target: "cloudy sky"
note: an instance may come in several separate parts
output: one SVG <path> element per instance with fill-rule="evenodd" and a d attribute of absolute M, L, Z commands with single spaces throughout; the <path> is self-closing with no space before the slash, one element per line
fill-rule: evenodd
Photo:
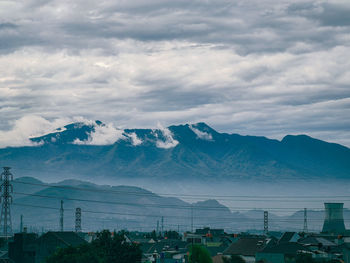
<path fill-rule="evenodd" d="M 159 124 L 166 125 L 204 121 L 219 131 L 224 132 L 266 136 L 279 139 L 288 134 L 307 134 L 322 139 L 350 146 L 350 1 L 246 0 L 98 0 L 21 0 L 0 0 L 0 135 L 3 141 L 16 139 L 18 135 L 24 136 L 38 133 L 80 118 L 101 120 L 119 127 L 155 127 Z"/>

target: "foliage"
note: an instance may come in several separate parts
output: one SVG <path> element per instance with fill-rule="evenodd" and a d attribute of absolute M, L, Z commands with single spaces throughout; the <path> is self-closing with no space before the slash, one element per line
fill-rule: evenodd
<path fill-rule="evenodd" d="M 153 232 L 147 233 L 143 236 L 146 238 L 152 238 L 153 240 L 157 240 L 161 237 L 160 234 L 158 234 L 155 230 L 151 231 Z"/>
<path fill-rule="evenodd" d="M 170 239 L 181 239 L 181 235 L 176 231 L 173 231 L 169 230 L 171 231 L 165 231 L 164 236 L 165 237 L 169 238 Z"/>
<path fill-rule="evenodd" d="M 245 260 L 241 257 L 237 255 L 231 255 L 229 258 L 225 257 L 223 257 L 223 259 L 224 263 L 245 263 Z"/>
<path fill-rule="evenodd" d="M 85 244 L 77 247 L 72 247 L 60 249 L 47 259 L 46 263 L 133 263 L 140 262 L 141 260 L 142 253 L 138 245 L 126 242 L 124 235 L 124 232 L 120 232 L 111 234 L 109 231 L 105 230 L 97 234 L 97 238 L 89 244 Z"/>
<path fill-rule="evenodd" d="M 208 251 L 204 246 L 198 245 L 194 245 L 190 247 L 189 262 L 190 263 L 212 263 L 212 259 L 209 252 Z"/>
<path fill-rule="evenodd" d="M 100 261 L 94 250 L 88 245 L 84 244 L 84 245 L 74 248 L 76 247 L 70 247 L 62 249 L 57 250 L 53 255 L 48 258 L 46 262 L 49 263 L 84 263 L 82 262 L 91 263 L 101 263 L 104 261 Z"/>

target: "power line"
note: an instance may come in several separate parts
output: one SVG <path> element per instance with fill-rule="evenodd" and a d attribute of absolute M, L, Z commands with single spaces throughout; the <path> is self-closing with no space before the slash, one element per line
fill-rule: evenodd
<path fill-rule="evenodd" d="M 199 217 L 197 218 L 213 220 L 209 222 L 203 221 L 198 224 L 196 224 L 192 227 L 202 227 L 215 225 L 218 226 L 222 225 L 226 229 L 236 229 L 235 224 L 242 222 L 247 222 L 253 224 L 257 224 L 262 219 L 254 218 L 217 218 L 213 218 Z M 122 213 L 106 211 L 100 211 L 84 210 L 84 213 L 98 214 L 109 215 L 121 215 L 132 216 L 151 217 L 155 217 L 159 218 L 161 215 L 148 214 L 150 215 L 140 214 Z M 150 228 L 154 227 L 153 223 L 148 223 L 149 227 L 145 226 L 145 221 L 135 221 L 131 219 L 128 219 L 128 224 L 127 229 L 138 229 L 141 227 Z M 59 210 L 59 207 L 52 207 L 22 204 L 16 202 L 12 205 L 19 206 L 55 210 Z M 294 219 L 270 219 L 274 223 L 293 223 L 298 224 L 298 222 L 302 221 L 302 218 Z M 92 220 L 96 222 L 97 221 L 109 221 L 115 223 L 116 218 L 85 217 L 86 221 Z M 172 224 L 168 223 L 164 226 L 171 226 L 176 227 L 180 226 L 184 228 L 189 229 L 189 224 L 181 224 L 180 225 L 178 221 L 176 224 Z M 188 217 L 178 216 L 166 216 L 169 218 L 180 218 L 186 220 Z M 309 219 L 309 221 L 314 221 L 320 224 L 324 221 L 321 219 Z M 140 226 L 134 227 L 130 226 L 130 224 L 136 224 Z M 64 209 L 67 211 L 74 211 L 74 209 Z M 288 227 L 291 229 L 296 229 L 295 225 L 294 227 Z M 50 224 L 54 220 L 49 220 Z M 314 229 L 312 230 L 319 231 L 318 229 Z M 122 218 L 117 220 L 123 220 Z M 227 224 L 231 222 L 233 224 Z M 123 227 L 120 228 L 123 229 Z"/>
<path fill-rule="evenodd" d="M 140 230 L 140 227 L 150 229 L 154 229 L 154 223 L 150 222 L 128 220 L 128 224 L 125 228 L 121 225 L 120 229 L 126 229 L 130 230 L 133 229 Z M 237 226 L 231 225 L 227 225 L 227 221 L 214 221 L 210 222 L 202 222 L 193 226 L 199 228 L 216 225 L 217 227 L 221 225 L 227 230 L 232 229 L 230 230 L 241 231 L 235 227 Z M 95 222 L 110 222 L 116 225 L 116 218 L 107 218 L 89 217 L 85 217 L 86 221 L 90 221 L 91 220 Z M 169 223 L 164 224 L 164 228 L 176 228 L 180 226 L 184 229 L 190 230 L 189 224 L 179 224 L 178 222 L 173 224 Z M 48 220 L 44 217 L 43 220 L 40 220 L 40 225 L 42 225 L 46 222 L 52 223 L 55 219 Z M 50 207 L 43 207 L 48 209 L 59 210 L 58 208 Z M 293 230 L 293 231 L 297 229 L 296 225 L 288 228 Z M 68 229 L 74 230 L 73 225 L 72 227 L 68 227 Z M 296 219 L 290 222 L 298 223 Z M 130 226 L 130 224 L 135 224 L 138 226 Z M 111 229 L 116 229 L 115 227 L 111 227 L 107 227 Z M 311 229 L 315 231 L 319 231 L 319 229 Z M 14 205 L 20 205 L 15 203 L 14 203 Z M 250 222 L 255 224 L 257 222 Z M 71 211 L 75 211 L 72 208 Z M 280 223 L 285 223 L 284 221 Z M 105 229 L 104 227 L 100 229 Z M 281 228 L 277 228 L 277 230 Z M 105 213 L 109 212 L 102 212 Z M 26 206 L 28 205 L 23 205 Z M 29 206 L 32 207 L 34 206 Z"/>
<path fill-rule="evenodd" d="M 160 193 L 146 192 L 142 193 L 134 191 L 126 191 L 103 189 L 91 189 L 80 187 L 59 185 L 55 185 L 42 183 L 36 183 L 26 182 L 17 180 L 13 182 L 16 183 L 32 185 L 48 187 L 52 188 L 56 188 L 76 190 L 96 192 L 112 193 L 117 194 L 128 194 L 144 196 L 152 196 L 156 197 L 161 196 L 167 196 L 188 198 L 192 197 L 201 198 L 211 197 L 216 199 L 221 198 L 258 198 L 260 199 L 265 198 L 300 199 L 310 198 L 311 199 L 321 199 L 323 200 L 329 198 L 350 198 L 350 195 L 336 195 L 320 196 L 302 195 L 294 196 L 288 195 L 290 196 L 280 195 L 219 195 L 197 194 L 186 194 L 164 193 Z M 247 200 L 250 201 L 258 201 L 256 200 Z M 344 201 L 350 201 L 349 199 Z M 100 187 L 102 186 L 94 185 Z"/>
<path fill-rule="evenodd" d="M 29 196 L 44 198 L 55 199 L 60 199 L 73 201 L 86 202 L 109 204 L 129 206 L 145 207 L 168 208 L 180 209 L 184 209 L 191 210 L 191 204 L 185 205 L 157 204 L 147 204 L 131 203 L 111 201 L 91 200 L 87 199 L 73 198 L 66 197 L 52 196 L 37 194 L 24 193 L 18 192 L 14 192 L 14 194 Z M 204 210 L 210 210 L 223 211 L 221 210 L 231 211 L 254 210 L 254 208 L 224 206 L 220 207 L 214 206 L 203 206 L 199 205 L 194 207 L 197 211 Z M 302 208 L 283 208 L 265 208 L 271 210 L 292 211 L 296 210 L 300 210 Z M 316 209 L 322 209 L 320 208 L 313 208 Z"/>
<path fill-rule="evenodd" d="M 118 212 L 102 211 L 84 210 L 80 210 L 85 213 L 97 214 L 112 215 L 119 215 L 132 216 L 147 217 L 158 218 L 162 215 L 146 214 L 124 213 Z M 23 204 L 14 202 L 13 205 L 17 206 L 21 206 L 35 208 L 47 209 L 56 210 L 56 211 L 61 209 L 55 207 L 51 207 L 35 205 Z M 223 218 L 221 217 L 219 218 L 224 221 L 221 222 L 226 222 L 225 219 L 226 220 L 230 221 L 235 220 L 254 221 L 259 222 L 262 220 L 258 218 L 245 218 L 237 217 Z M 295 219 L 270 219 L 271 221 L 278 222 L 296 222 L 300 220 Z M 166 217 L 169 218 L 190 219 L 193 217 L 180 216 L 176 216 L 170 215 Z M 213 219 L 218 220 L 218 217 L 207 217 L 199 216 L 193 218 L 202 219 L 209 219 L 207 220 Z M 310 219 L 307 221 L 317 221 L 322 222 L 325 220 L 321 219 Z M 76 210 L 66 208 L 65 211 L 70 211 L 74 212 Z M 301 220 L 303 219 L 301 218 L 297 218 Z"/>

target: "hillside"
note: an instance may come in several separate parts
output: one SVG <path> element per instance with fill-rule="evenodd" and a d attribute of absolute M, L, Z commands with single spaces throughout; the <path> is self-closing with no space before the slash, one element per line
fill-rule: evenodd
<path fill-rule="evenodd" d="M 49 230 L 57 230 L 59 226 L 59 215 L 60 201 L 64 200 L 64 224 L 66 230 L 73 230 L 75 210 L 79 206 L 82 210 L 82 223 L 84 231 L 100 230 L 104 228 L 115 229 L 141 230 L 148 231 L 156 229 L 157 221 L 161 222 L 161 218 L 164 217 L 164 229 L 180 229 L 180 231 L 187 231 L 191 229 L 192 218 L 194 228 L 207 226 L 223 228 L 231 232 L 253 230 L 261 231 L 263 227 L 263 210 L 253 210 L 241 211 L 233 210 L 213 199 L 203 200 L 193 200 L 193 202 L 186 202 L 176 197 L 158 195 L 142 188 L 130 186 L 119 186 L 99 185 L 77 180 L 71 180 L 50 184 L 45 183 L 33 178 L 15 178 L 12 211 L 13 225 L 15 230 L 18 229 L 20 214 L 24 219 L 24 225 L 35 231 Z M 279 216 L 270 211 L 269 214 L 271 230 L 292 230 L 301 231 L 303 224 L 303 211 L 296 211 L 293 215 Z M 323 225 L 324 212 L 320 210 L 308 210 L 309 230 L 319 231 Z M 350 218 L 350 210 L 344 209 L 344 217 L 347 223 Z"/>
<path fill-rule="evenodd" d="M 0 161 L 2 165 L 10 166 L 22 176 L 31 176 L 41 179 L 60 180 L 66 178 L 73 178 L 87 180 L 107 179 L 112 182 L 117 178 L 135 178 L 176 181 L 180 180 L 205 181 L 269 180 L 326 179 L 348 179 L 350 167 L 350 149 L 340 145 L 319 140 L 303 135 L 294 136 L 288 135 L 280 141 L 263 137 L 245 136 L 234 134 L 219 133 L 204 123 L 180 125 L 156 129 L 136 129 L 112 130 L 103 123 L 97 121 L 89 124 L 81 123 L 70 124 L 44 136 L 32 138 L 33 146 L 19 147 L 11 147 L 0 149 Z"/>

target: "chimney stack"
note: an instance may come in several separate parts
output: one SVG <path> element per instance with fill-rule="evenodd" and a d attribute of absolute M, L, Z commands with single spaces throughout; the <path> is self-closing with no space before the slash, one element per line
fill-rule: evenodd
<path fill-rule="evenodd" d="M 344 203 L 324 203 L 325 207 L 325 218 L 322 231 L 323 233 L 334 234 L 342 234 L 346 232 L 343 215 L 343 207 Z"/>

